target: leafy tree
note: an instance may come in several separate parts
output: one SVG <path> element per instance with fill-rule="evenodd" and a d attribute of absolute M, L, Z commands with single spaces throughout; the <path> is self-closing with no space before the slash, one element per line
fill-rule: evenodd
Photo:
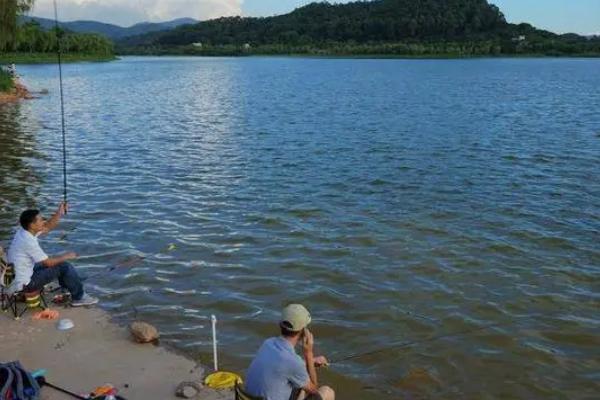
<path fill-rule="evenodd" d="M 17 17 L 22 14 L 30 10 L 34 3 L 34 0 L 0 0 L 0 50 L 5 50 L 13 48 L 17 33 Z"/>

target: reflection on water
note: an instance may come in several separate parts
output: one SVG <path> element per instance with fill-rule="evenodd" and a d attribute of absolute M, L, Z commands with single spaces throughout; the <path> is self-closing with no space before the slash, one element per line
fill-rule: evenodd
<path fill-rule="evenodd" d="M 45 156 L 37 150 L 35 128 L 31 124 L 31 117 L 27 106 L 19 104 L 0 105 L 0 188 L 1 193 L 0 200 L 0 238 L 5 238 L 10 235 L 22 209 L 36 206 L 40 190 L 43 184 L 43 174 L 40 168 Z"/>
<path fill-rule="evenodd" d="M 318 349 L 335 359 L 388 346 L 386 351 L 337 363 L 324 372 L 324 380 L 337 388 L 341 398 L 392 399 L 594 398 L 600 390 L 599 240 L 600 79 L 597 60 L 478 60 L 462 61 L 322 60 L 287 58 L 199 59 L 187 58 L 129 58 L 110 64 L 75 64 L 64 66 L 72 210 L 61 231 L 46 240 L 49 251 L 71 248 L 84 256 L 77 265 L 91 275 L 113 264 L 122 266 L 89 280 L 92 290 L 121 321 L 131 319 L 134 306 L 141 317 L 160 327 L 164 342 L 206 363 L 210 354 L 210 314 L 218 314 L 223 366 L 243 371 L 265 336 L 275 334 L 279 308 L 289 301 L 305 302 L 312 310 Z M 11 201 L 3 199 L 1 224 L 8 227 L 25 204 L 53 205 L 61 196 L 60 120 L 55 67 L 31 66 L 20 69 L 33 89 L 49 88 L 49 95 L 23 106 L 16 119 L 2 108 L 2 139 L 19 150 L 8 151 L 16 165 L 2 168 L 2 182 L 10 182 Z M 502 324 L 491 329 L 397 348 L 389 345 L 475 329 L 493 323 Z"/>

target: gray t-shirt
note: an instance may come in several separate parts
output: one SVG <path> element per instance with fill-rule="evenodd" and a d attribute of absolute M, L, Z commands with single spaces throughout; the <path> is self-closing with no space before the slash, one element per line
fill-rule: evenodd
<path fill-rule="evenodd" d="M 261 347 L 250 366 L 246 376 L 246 391 L 250 394 L 254 396 L 262 397 L 266 400 L 289 400 L 293 389 L 296 388 L 301 388 L 307 385 L 309 381 L 309 376 L 303 359 L 295 353 L 293 346 L 283 337 L 275 337 L 266 340 Z"/>

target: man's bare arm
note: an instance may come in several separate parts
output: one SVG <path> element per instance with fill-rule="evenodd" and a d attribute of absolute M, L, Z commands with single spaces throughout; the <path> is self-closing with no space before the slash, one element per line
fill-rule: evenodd
<path fill-rule="evenodd" d="M 58 225 L 62 216 L 64 215 L 67 209 L 67 204 L 63 202 L 62 201 L 57 210 L 51 218 L 51 219 L 46 222 L 44 228 L 44 232 L 49 232 L 55 229 Z"/>
<path fill-rule="evenodd" d="M 311 393 L 318 393 L 318 378 L 315 365 L 314 354 L 313 350 L 314 346 L 314 338 L 311 332 L 305 328 L 303 342 L 304 356 L 307 370 L 310 379 L 306 386 L 303 388 L 306 392 Z"/>
<path fill-rule="evenodd" d="M 49 258 L 41 262 L 42 265 L 47 268 L 52 268 L 69 260 L 75 259 L 77 256 L 74 252 L 70 252 L 63 255 Z"/>

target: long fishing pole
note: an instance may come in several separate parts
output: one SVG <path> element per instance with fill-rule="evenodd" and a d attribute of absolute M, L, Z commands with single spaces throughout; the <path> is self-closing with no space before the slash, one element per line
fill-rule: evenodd
<path fill-rule="evenodd" d="M 101 275 L 105 275 L 111 273 L 117 269 L 126 268 L 130 268 L 135 266 L 149 257 L 150 256 L 144 255 L 134 255 L 136 256 L 129 257 L 121 261 L 114 265 L 109 265 L 90 275 L 81 279 L 85 281 Z M 173 243 L 167 247 L 166 251 L 171 251 L 174 247 Z M 55 292 L 63 289 L 59 286 L 53 290 L 50 290 L 50 292 Z M 92 258 L 97 256 L 86 256 L 80 258 Z"/>
<path fill-rule="evenodd" d="M 40 377 L 36 379 L 37 381 L 40 386 L 46 386 L 51 388 L 55 390 L 68 395 L 74 398 L 85 400 L 90 398 L 81 396 L 78 394 L 63 388 L 50 383 L 44 378 L 46 377 Z"/>
<path fill-rule="evenodd" d="M 147 257 L 143 256 L 135 256 L 128 259 L 120 262 L 115 265 L 110 266 L 106 267 L 101 270 L 86 277 L 86 280 L 91 279 L 97 276 L 110 273 L 118 269 L 123 268 L 129 268 L 134 266 L 143 261 Z"/>
<path fill-rule="evenodd" d="M 68 395 L 76 399 L 85 400 L 90 400 L 103 399 L 106 397 L 104 396 L 92 397 L 88 396 L 84 397 L 67 389 L 58 386 L 48 382 L 44 376 L 35 378 L 40 387 L 46 386 L 51 388 L 57 391 Z M 117 395 L 113 397 L 117 400 L 126 400 L 122 397 Z"/>
<path fill-rule="evenodd" d="M 92 274 L 88 276 L 82 276 L 81 279 L 83 281 L 87 281 L 101 275 L 105 275 L 113 272 L 118 269 L 125 268 L 129 268 L 134 266 L 145 259 L 147 257 L 141 256 L 136 256 L 126 260 L 120 262 L 115 265 L 111 265 L 107 267 L 103 268 L 99 271 Z M 54 288 L 47 291 L 49 293 L 55 293 L 64 289 L 60 286 Z"/>
<path fill-rule="evenodd" d="M 123 268 L 130 268 L 135 266 L 149 257 L 149 255 L 135 255 L 130 257 L 129 257 L 115 265 L 110 265 L 102 269 L 101 270 L 86 277 L 86 280 L 93 278 L 100 275 L 110 273 L 118 269 Z M 174 244 L 170 244 L 164 251 L 170 251 L 176 248 Z"/>
<path fill-rule="evenodd" d="M 433 336 L 428 338 L 405 342 L 393 343 L 385 347 L 365 352 L 352 354 L 330 361 L 330 363 L 337 363 L 353 359 L 361 358 L 366 356 L 373 355 L 389 351 L 391 349 L 403 348 L 425 343 L 432 342 L 446 338 L 466 335 L 493 328 L 512 324 L 514 322 L 508 322 L 506 323 L 496 323 L 476 328 Z"/>
<path fill-rule="evenodd" d="M 65 117 L 64 102 L 63 87 L 61 43 L 62 35 L 58 22 L 57 0 L 53 0 L 55 19 L 55 27 L 57 39 L 57 53 L 59 72 L 60 101 L 61 107 L 62 140 L 63 162 L 63 198 L 66 205 L 68 200 L 67 179 L 67 161 L 66 138 Z M 65 209 L 65 214 L 68 212 L 66 207 Z"/>

